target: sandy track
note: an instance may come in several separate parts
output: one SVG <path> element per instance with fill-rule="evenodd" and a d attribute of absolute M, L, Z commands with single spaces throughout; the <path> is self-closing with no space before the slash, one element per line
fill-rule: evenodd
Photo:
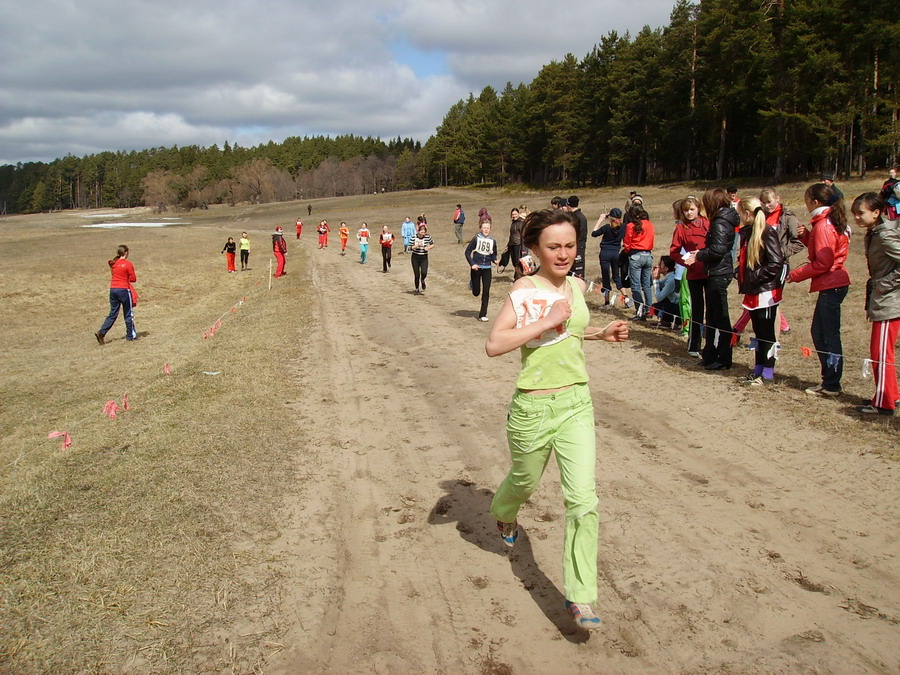
<path fill-rule="evenodd" d="M 454 281 L 432 271 L 427 296 L 413 296 L 408 257 L 395 254 L 393 271 L 382 275 L 379 251 L 364 267 L 349 253 L 308 249 L 303 252 L 315 294 L 317 321 L 300 337 L 307 356 L 295 365 L 293 408 L 308 433 L 297 443 L 301 488 L 280 546 L 293 560 L 284 613 L 291 626 L 270 672 L 326 671 L 341 672 L 735 672 L 896 672 L 900 664 L 900 584 L 898 580 L 898 473 L 895 465 L 810 427 L 797 412 L 803 394 L 741 391 L 732 376 L 695 372 L 690 359 L 661 359 L 639 344 L 587 344 L 597 416 L 601 521 L 599 611 L 605 629 L 590 637 L 572 628 L 561 595 L 562 506 L 555 464 L 520 517 L 525 533 L 512 555 L 501 545 L 486 507 L 508 464 L 503 425 L 519 359 L 514 355 L 488 360 L 482 349 L 489 325 L 474 321 L 476 302 Z"/>

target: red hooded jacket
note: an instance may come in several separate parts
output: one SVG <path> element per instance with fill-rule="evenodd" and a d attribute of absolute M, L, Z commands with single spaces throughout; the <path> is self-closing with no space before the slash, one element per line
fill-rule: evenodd
<path fill-rule="evenodd" d="M 849 240 L 847 234 L 839 234 L 829 218 L 830 207 L 812 217 L 806 233 L 801 239 L 807 247 L 809 263 L 790 271 L 790 281 L 797 282 L 812 278 L 809 292 L 815 292 L 848 286 L 851 282 L 848 271 L 843 266 L 848 254 Z"/>

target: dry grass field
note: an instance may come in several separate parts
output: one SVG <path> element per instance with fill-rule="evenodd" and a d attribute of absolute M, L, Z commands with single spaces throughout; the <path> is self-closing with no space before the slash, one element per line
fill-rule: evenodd
<path fill-rule="evenodd" d="M 784 339 L 775 388 L 749 393 L 734 384 L 743 367 L 728 373 L 699 373 L 679 336 L 634 324 L 629 344 L 591 346 L 589 353 L 600 449 L 602 632 L 589 639 L 572 631 L 561 608 L 559 556 L 563 512 L 554 467 L 523 513 L 524 543 L 509 557 L 498 545 L 485 505 L 507 467 L 503 422 L 518 358 L 487 359 L 482 350 L 488 325 L 475 322 L 478 301 L 466 290 L 467 268 L 452 233 L 452 207 L 463 202 L 472 236 L 479 207 L 488 207 L 502 246 L 512 205 L 544 208 L 552 194 L 523 192 L 434 190 L 347 198 L 301 202 L 157 215 L 148 210 L 60 213 L 0 218 L 0 288 L 4 365 L 0 380 L 0 672 L 897 672 L 900 662 L 897 524 L 900 418 L 861 419 L 852 409 L 873 390 L 861 373 L 870 331 L 862 309 L 865 269 L 860 231 L 851 239 L 851 292 L 844 304 L 844 394 L 836 400 L 811 399 L 802 389 L 818 381 L 818 361 L 802 357 L 815 300 L 805 284 L 788 286 L 784 307 L 794 329 Z M 382 276 L 378 246 L 371 246 L 369 265 L 359 265 L 354 236 L 345 258 L 338 254 L 337 224 L 367 221 L 373 233 L 425 211 L 435 240 L 427 296 L 412 296 L 412 272 L 395 247 L 393 270 Z M 101 348 L 92 337 L 107 312 L 108 260 L 119 243 L 127 243 L 138 275 L 137 342 L 127 344 L 121 317 Z M 641 191 L 658 232 L 654 257 L 667 251 L 672 229 L 671 202 L 703 187 L 679 185 Z M 251 271 L 226 274 L 222 245 L 245 229 L 251 234 Z M 283 225 L 289 245 L 287 275 L 269 285 L 270 231 Z M 580 192 L 590 225 L 601 210 L 623 205 L 626 189 Z M 333 228 L 330 248 L 316 251 L 314 225 L 325 216 Z M 781 186 L 784 201 L 802 218 L 802 184 Z M 629 315 L 590 299 L 595 323 Z M 494 316 L 512 275 L 496 274 L 490 314 Z M 161 222 L 165 228 L 88 228 L 83 225 Z M 130 407 L 111 419 L 101 413 L 109 399 L 121 406 L 126 393 Z M 596 240 L 589 240 L 588 275 L 599 277 Z M 840 185 L 849 198 L 880 183 Z M 70 433 L 71 448 L 46 437 L 54 430 Z M 304 235 L 295 241 L 292 221 L 304 216 Z M 735 363 L 751 364 L 751 352 L 739 350 Z"/>

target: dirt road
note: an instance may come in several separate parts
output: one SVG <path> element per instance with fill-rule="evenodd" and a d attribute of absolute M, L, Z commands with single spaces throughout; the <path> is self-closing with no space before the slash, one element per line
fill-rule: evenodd
<path fill-rule="evenodd" d="M 637 327 L 629 344 L 586 344 L 596 408 L 601 525 L 599 599 L 596 608 L 606 626 L 590 637 L 572 627 L 561 596 L 561 544 L 564 516 L 556 467 L 552 462 L 538 491 L 519 517 L 525 532 L 511 555 L 501 542 L 487 511 L 492 492 L 506 473 L 505 411 L 518 367 L 517 354 L 488 360 L 482 349 L 490 324 L 475 321 L 477 306 L 459 278 L 432 271 L 426 296 L 413 296 L 409 260 L 395 251 L 393 270 L 383 275 L 377 249 L 367 265 L 310 247 L 302 252 L 314 289 L 317 319 L 301 337 L 306 355 L 295 367 L 292 406 L 308 433 L 298 444 L 298 465 L 303 484 L 278 547 L 293 561 L 283 611 L 291 626 L 268 671 L 405 672 L 896 672 L 900 666 L 900 587 L 898 564 L 898 467 L 864 446 L 848 447 L 821 425 L 804 420 L 803 406 L 813 405 L 797 390 L 744 391 L 734 385 L 735 375 L 700 372 L 681 348 L 670 353 L 651 346 L 647 328 Z M 503 277 L 495 282 L 494 298 L 501 298 L 509 283 Z M 614 315 L 599 309 L 595 324 Z"/>

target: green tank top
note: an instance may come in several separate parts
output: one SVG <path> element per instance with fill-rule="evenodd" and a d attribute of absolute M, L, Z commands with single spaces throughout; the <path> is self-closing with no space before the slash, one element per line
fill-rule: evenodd
<path fill-rule="evenodd" d="M 516 382 L 517 388 L 526 390 L 541 389 L 553 389 L 587 382 L 588 378 L 583 348 L 584 332 L 589 323 L 590 315 L 581 290 L 575 278 L 569 276 L 567 280 L 572 290 L 572 314 L 564 326 L 570 335 L 555 343 L 533 348 L 524 345 L 520 348 L 522 367 Z M 553 290 L 546 281 L 533 275 L 531 279 L 537 288 Z"/>

